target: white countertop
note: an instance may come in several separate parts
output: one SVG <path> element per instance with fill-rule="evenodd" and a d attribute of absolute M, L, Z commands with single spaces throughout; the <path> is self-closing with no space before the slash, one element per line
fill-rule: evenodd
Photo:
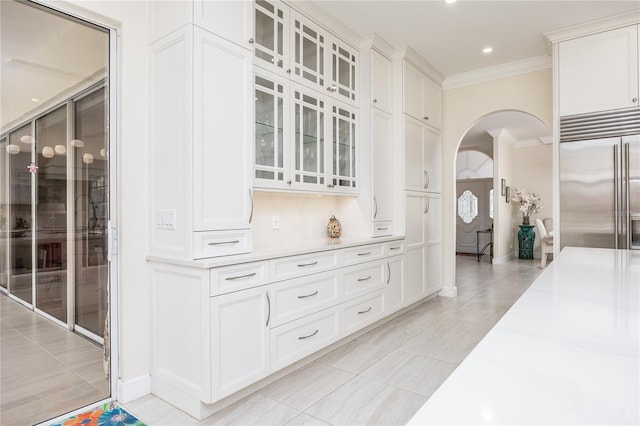
<path fill-rule="evenodd" d="M 640 424 L 640 251 L 579 248 L 565 248 L 415 415 L 409 423 L 415 425 L 438 424 Z"/>

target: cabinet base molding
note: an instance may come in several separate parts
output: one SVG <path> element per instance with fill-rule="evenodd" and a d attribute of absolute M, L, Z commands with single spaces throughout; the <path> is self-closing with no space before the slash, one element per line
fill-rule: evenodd
<path fill-rule="evenodd" d="M 124 381 L 120 379 L 117 382 L 116 396 L 118 401 L 122 403 L 127 403 L 152 393 L 152 383 L 150 374 L 147 374 L 130 380 Z"/>

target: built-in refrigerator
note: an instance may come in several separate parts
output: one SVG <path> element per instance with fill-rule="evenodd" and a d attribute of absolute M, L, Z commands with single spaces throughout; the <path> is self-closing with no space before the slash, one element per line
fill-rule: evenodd
<path fill-rule="evenodd" d="M 559 211 L 560 249 L 567 246 L 630 249 L 640 249 L 640 134 L 620 136 L 614 135 L 625 131 L 623 125 L 612 123 L 610 116 L 606 121 L 597 117 L 587 117 L 561 120 L 559 192 Z"/>

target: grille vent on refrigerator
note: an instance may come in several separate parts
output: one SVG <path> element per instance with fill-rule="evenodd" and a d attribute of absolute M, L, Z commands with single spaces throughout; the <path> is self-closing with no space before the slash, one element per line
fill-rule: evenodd
<path fill-rule="evenodd" d="M 630 108 L 632 109 L 619 110 L 560 117 L 560 142 L 565 142 L 623 136 L 640 134 L 640 108 Z"/>

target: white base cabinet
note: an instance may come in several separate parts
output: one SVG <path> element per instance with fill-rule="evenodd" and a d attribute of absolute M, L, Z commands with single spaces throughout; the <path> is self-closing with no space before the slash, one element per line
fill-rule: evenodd
<path fill-rule="evenodd" d="M 242 263 L 226 264 L 221 260 L 216 263 L 197 261 L 172 264 L 170 260 L 152 259 L 152 392 L 200 420 L 211 414 L 235 397 L 239 398 L 243 390 L 262 379 L 420 299 L 424 292 L 408 298 L 404 280 L 405 244 L 401 238 L 386 241 L 296 254 L 275 258 L 259 258 L 249 255 Z"/>

